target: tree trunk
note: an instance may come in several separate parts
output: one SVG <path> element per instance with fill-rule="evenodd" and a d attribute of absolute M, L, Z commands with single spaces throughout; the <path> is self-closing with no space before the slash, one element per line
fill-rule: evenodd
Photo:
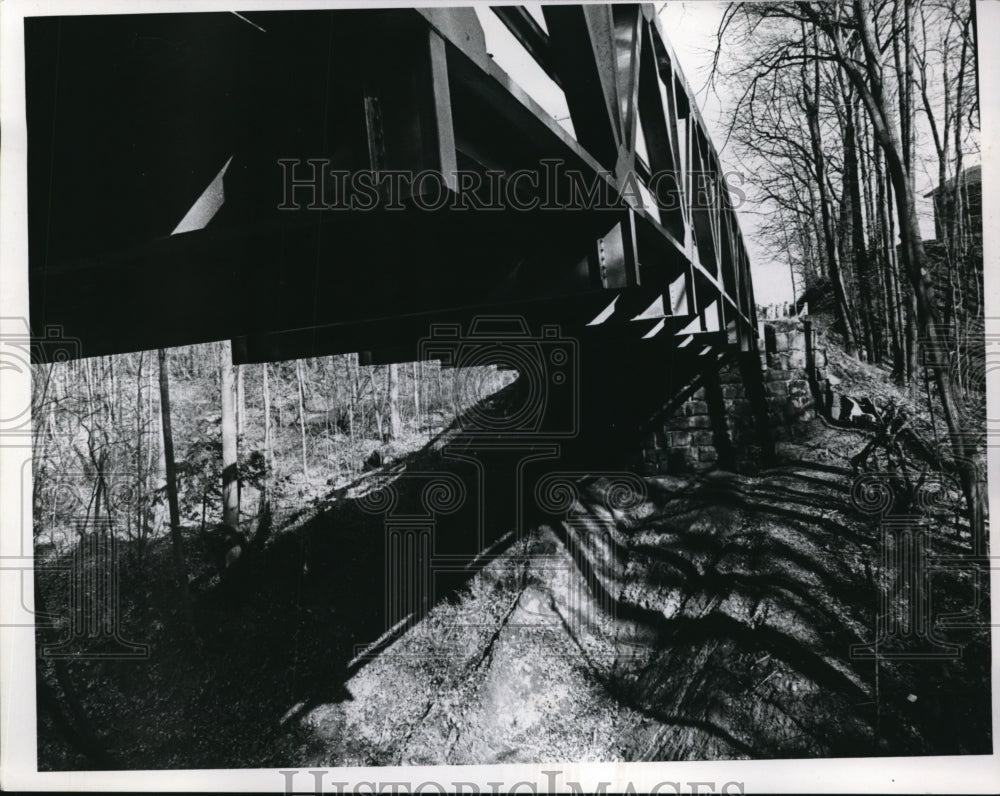
<path fill-rule="evenodd" d="M 149 474 L 150 496 L 162 489 L 166 483 L 166 469 L 162 443 L 163 434 L 161 413 L 156 410 L 154 405 L 156 392 L 154 387 L 152 362 L 147 375 L 147 415 L 155 425 L 148 442 L 147 470 Z M 150 500 L 150 505 L 147 511 L 146 520 L 149 524 L 151 534 L 161 528 L 162 505 Z"/>
<path fill-rule="evenodd" d="M 844 175 L 849 203 L 851 246 L 855 268 L 855 278 L 860 287 L 860 295 L 865 321 L 866 341 L 869 361 L 878 362 L 881 346 L 875 322 L 877 316 L 871 299 L 877 292 L 869 265 L 865 234 L 858 154 L 858 140 L 854 112 L 854 97 L 848 97 L 845 103 L 844 160 Z"/>
<path fill-rule="evenodd" d="M 361 386 L 359 361 L 357 355 L 350 355 L 348 362 L 351 370 L 352 388 L 352 412 L 351 421 L 352 453 L 354 450 L 354 442 L 356 438 L 355 427 L 355 418 L 357 419 L 359 431 L 363 436 L 366 419 L 364 409 L 364 404 L 361 398 Z M 352 458 L 352 470 L 356 468 L 356 464 Z"/>
<path fill-rule="evenodd" d="M 888 285 L 889 312 L 892 323 L 893 374 L 896 381 L 902 384 L 905 380 L 906 366 L 905 362 L 904 325 L 902 321 L 902 306 L 894 241 L 894 230 L 893 217 L 890 206 L 893 201 L 891 183 L 883 172 L 883 160 L 880 146 L 877 150 L 876 166 L 878 186 L 878 202 L 882 219 L 882 229 L 883 237 L 882 244 L 885 272 Z"/>
<path fill-rule="evenodd" d="M 349 358 L 345 363 L 348 370 L 347 377 L 349 394 L 348 405 L 348 429 L 350 444 L 349 468 L 353 473 L 355 469 L 355 458 L 354 454 L 355 446 L 355 412 L 357 385 L 357 379 L 355 374 L 356 362 L 356 358 L 349 354 Z"/>
<path fill-rule="evenodd" d="M 223 523 L 235 529 L 239 528 L 240 510 L 239 501 L 237 428 L 235 414 L 235 377 L 232 356 L 231 342 L 227 340 L 219 343 L 221 395 L 222 474 Z"/>
<path fill-rule="evenodd" d="M 304 381 L 302 360 L 296 360 L 296 373 L 298 401 L 301 437 L 302 464 L 304 477 L 308 479 L 309 475 L 307 457 L 306 424 L 305 422 L 304 403 Z"/>
<path fill-rule="evenodd" d="M 398 368 L 397 364 L 393 363 L 388 366 L 388 405 L 390 425 L 390 438 L 397 439 L 402 435 L 402 427 L 399 404 L 398 375 Z"/>
<path fill-rule="evenodd" d="M 419 373 L 422 371 L 422 362 L 414 361 L 412 364 L 412 373 L 414 390 L 413 394 L 414 406 L 414 420 L 418 432 L 421 428 L 421 406 L 420 395 L 421 385 Z"/>
<path fill-rule="evenodd" d="M 268 472 L 266 480 L 269 482 L 274 473 L 274 455 L 271 420 L 271 400 L 269 384 L 269 368 L 266 362 L 262 364 L 262 382 L 264 422 L 264 442 L 266 466 Z"/>
<path fill-rule="evenodd" d="M 187 573 L 180 523 L 175 461 L 172 436 L 169 384 L 169 367 L 166 351 L 160 348 L 158 352 L 161 417 L 168 503 L 169 507 L 171 543 L 175 574 L 180 592 L 182 608 L 190 628 L 194 630 L 195 624 Z"/>
<path fill-rule="evenodd" d="M 135 509 L 136 535 L 141 538 L 143 519 L 144 485 L 144 470 L 142 460 L 142 376 L 143 352 L 139 352 L 137 361 L 136 382 L 136 451 L 135 459 L 136 465 L 136 502 Z"/>
<path fill-rule="evenodd" d="M 373 366 L 369 372 L 369 385 L 371 389 L 374 415 L 376 424 L 377 436 L 380 444 L 384 438 L 383 408 L 382 401 L 382 397 L 378 390 L 376 377 L 377 371 L 377 366 Z"/>
<path fill-rule="evenodd" d="M 825 158 L 819 121 L 820 84 L 819 79 L 819 59 L 814 61 L 814 72 L 811 86 L 806 69 L 803 65 L 803 95 L 813 156 L 828 274 L 834 294 L 837 319 L 844 335 L 845 349 L 852 357 L 857 355 L 857 337 L 837 254 L 836 234 L 831 212 L 826 180 Z"/>
<path fill-rule="evenodd" d="M 892 112 L 884 93 L 882 78 L 882 50 L 873 29 L 871 8 L 867 0 L 853 0 L 852 11 L 864 57 L 862 62 L 846 51 L 841 26 L 829 17 L 823 18 L 809 2 L 797 6 L 824 30 L 835 50 L 838 62 L 862 98 L 876 138 L 885 155 L 886 167 L 894 194 L 900 229 L 902 261 L 915 298 L 920 331 L 930 352 L 935 356 L 933 369 L 948 430 L 955 464 L 965 494 L 975 553 L 979 553 L 984 543 L 985 495 L 979 475 L 974 448 L 964 431 L 962 405 L 955 391 L 947 361 L 939 353 L 953 349 L 938 322 L 936 295 L 922 243 L 911 174 L 908 169 L 910 161 L 910 119 L 904 119 L 903 131 L 898 131 L 891 122 Z M 909 87 L 905 85 L 902 100 L 907 103 Z M 912 80 L 909 63 L 907 63 L 907 80 Z M 909 39 L 909 21 L 905 35 Z"/>
<path fill-rule="evenodd" d="M 246 410 L 244 386 L 244 367 L 240 365 L 235 366 L 236 374 L 236 405 L 237 427 L 237 433 L 241 438 L 245 432 L 246 424 Z"/>
<path fill-rule="evenodd" d="M 911 400 L 915 398 L 918 383 L 919 357 L 919 330 L 918 309 L 915 298 L 912 293 L 907 296 L 906 331 L 906 381 L 909 388 Z"/>

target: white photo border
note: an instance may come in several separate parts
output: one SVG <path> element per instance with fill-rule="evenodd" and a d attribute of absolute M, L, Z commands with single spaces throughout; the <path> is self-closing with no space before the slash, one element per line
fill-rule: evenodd
<path fill-rule="evenodd" d="M 554 786 L 565 791 L 571 782 L 590 792 L 607 782 L 607 792 L 703 793 L 708 792 L 839 793 L 993 793 L 1000 792 L 1000 756 L 996 749 L 1000 694 L 997 684 L 1000 628 L 995 619 L 992 629 L 992 702 L 994 754 L 986 756 L 812 759 L 781 761 L 649 762 L 327 769 L 322 777 L 325 792 L 395 792 L 439 792 L 477 785 L 482 793 L 535 792 Z M 31 457 L 30 438 L 26 442 L 0 441 L 0 716 L 0 789 L 16 791 L 211 791 L 283 792 L 291 769 L 267 769 L 71 772 L 38 772 L 36 755 L 35 642 L 33 626 L 14 626 L 19 611 L 32 610 L 31 523 L 22 523 L 22 515 L 30 517 L 30 490 L 22 489 L 22 472 Z M 224 0 L 2 0 L 0 12 L 0 318 L 28 317 L 27 177 L 24 66 L 24 18 L 32 16 L 325 9 L 399 6 L 388 1 L 323 2 L 243 0 L 237 5 Z M 983 169 L 983 217 L 987 334 L 1000 334 L 1000 172 L 995 131 L 1000 129 L 1000 50 L 989 39 L 1000 27 L 1000 2 L 977 1 L 978 31 L 986 45 L 979 48 Z M 30 404 L 30 371 L 0 371 L 0 417 L 10 408 Z M 1000 449 L 991 446 L 988 451 L 990 505 L 1000 505 Z M 294 774 L 294 790 L 313 793 L 315 780 L 307 768 Z M 1000 371 L 988 373 L 988 400 L 1000 400 Z M 470 6 L 467 1 L 434 0 L 408 3 L 412 6 Z M 1000 591 L 992 577 L 991 615 L 1000 617 Z"/>

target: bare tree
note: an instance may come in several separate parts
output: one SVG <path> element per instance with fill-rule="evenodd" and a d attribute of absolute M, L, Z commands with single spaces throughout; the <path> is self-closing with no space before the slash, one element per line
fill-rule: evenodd
<path fill-rule="evenodd" d="M 402 427 L 399 404 L 399 389 L 398 368 L 397 364 L 393 363 L 388 366 L 387 384 L 390 437 L 397 440 L 401 435 L 402 431 Z"/>
<path fill-rule="evenodd" d="M 262 382 L 264 425 L 264 443 L 266 464 L 269 475 L 273 473 L 275 464 L 274 457 L 274 451 L 273 436 L 271 420 L 271 398 L 269 382 L 269 368 L 266 362 L 262 364 Z"/>
<path fill-rule="evenodd" d="M 304 383 L 303 364 L 301 359 L 296 361 L 296 375 L 298 404 L 301 438 L 301 445 L 302 465 L 304 477 L 308 480 L 309 474 L 307 456 L 307 447 L 304 389 Z"/>
<path fill-rule="evenodd" d="M 897 367 L 903 360 L 902 376 L 913 385 L 918 369 L 918 335 L 929 352 L 955 351 L 955 335 L 941 324 L 940 304 L 920 230 L 914 176 L 919 164 L 915 147 L 915 99 L 920 62 L 913 23 L 919 0 L 838 0 L 828 3 L 734 4 L 724 15 L 719 36 L 737 34 L 744 49 L 753 53 L 745 67 L 749 76 L 740 104 L 755 123 L 758 106 L 774 100 L 758 101 L 757 92 L 764 84 L 780 87 L 779 75 L 794 67 L 812 78 L 803 94 L 810 131 L 813 192 L 819 195 L 823 229 L 830 230 L 822 194 L 836 190 L 836 178 L 823 166 L 830 153 L 823 147 L 819 82 L 825 74 L 828 92 L 840 91 L 836 83 L 845 80 L 865 111 L 853 119 L 856 129 L 862 119 L 871 132 L 877 203 L 873 216 L 879 219 L 884 257 L 882 274 L 886 281 L 887 315 L 893 322 Z M 963 427 L 963 396 L 946 357 L 932 355 L 931 366 L 951 444 L 951 458 L 961 480 L 969 511 L 970 522 L 977 533 L 983 528 L 985 505 L 974 442 Z M 838 253 L 824 230 L 826 258 L 828 269 Z M 860 204 L 860 194 L 848 185 L 841 188 L 853 204 Z M 845 162 L 839 174 L 849 180 L 855 164 Z M 855 224 L 858 215 L 851 205 L 841 204 Z M 895 233 L 899 232 L 898 278 L 892 278 L 897 269 Z M 970 27 L 962 22 L 956 29 L 966 32 Z M 884 189 L 878 178 L 879 170 L 885 175 Z M 959 17 L 970 14 L 967 5 Z"/>
<path fill-rule="evenodd" d="M 244 383 L 244 367 L 241 365 L 236 365 L 236 405 L 237 427 L 237 433 L 241 438 L 245 432 L 246 426 L 246 409 Z"/>
<path fill-rule="evenodd" d="M 931 351 L 945 351 L 954 348 L 940 322 L 936 291 L 921 237 L 914 189 L 910 119 L 897 126 L 886 90 L 882 61 L 883 45 L 874 24 L 875 14 L 869 0 L 853 0 L 849 5 L 850 16 L 844 14 L 844 3 L 821 6 L 803 2 L 796 5 L 827 37 L 832 47 L 832 56 L 858 92 L 865 106 L 877 140 L 884 154 L 889 178 L 892 184 L 900 233 L 902 262 L 913 292 L 912 296 L 921 333 Z M 977 535 L 983 527 L 985 516 L 985 497 L 975 461 L 975 452 L 963 426 L 964 409 L 961 396 L 955 388 L 950 367 L 939 357 L 935 357 L 932 367 L 956 465 L 963 485 L 972 526 Z M 862 50 L 861 59 L 855 58 L 847 42 L 847 35 L 857 36 Z M 909 0 L 902 0 L 904 13 L 908 20 Z M 895 0 L 890 4 L 894 15 L 897 11 L 900 0 Z M 897 34 L 894 28 L 890 28 L 895 42 Z M 903 34 L 909 36 L 908 21 Z M 910 109 L 905 100 L 901 109 Z"/>
<path fill-rule="evenodd" d="M 234 371 L 231 342 L 227 340 L 219 344 L 219 355 L 221 395 L 222 478 L 223 523 L 238 530 L 240 510 L 239 501 L 237 429 L 235 414 L 235 398 Z"/>
<path fill-rule="evenodd" d="M 829 278 L 833 289 L 838 320 L 843 331 L 846 351 L 854 356 L 857 352 L 857 338 L 853 313 L 849 303 L 837 250 L 836 233 L 831 208 L 830 192 L 827 180 L 826 161 L 820 124 L 820 58 L 815 33 L 812 37 L 812 57 L 810 57 L 809 40 L 803 24 L 803 55 L 801 67 L 803 83 L 803 100 L 809 132 L 822 225 L 823 237 Z"/>
<path fill-rule="evenodd" d="M 189 626 L 193 629 L 195 625 L 180 524 L 176 473 L 171 422 L 169 383 L 169 365 L 166 350 L 159 349 L 158 354 L 160 395 L 164 455 L 166 470 L 167 492 L 170 517 L 170 531 L 175 574 L 181 597 L 182 606 Z"/>
<path fill-rule="evenodd" d="M 420 431 L 421 425 L 421 395 L 422 361 L 413 361 L 412 366 L 413 392 L 414 414 L 414 422 L 418 431 Z"/>

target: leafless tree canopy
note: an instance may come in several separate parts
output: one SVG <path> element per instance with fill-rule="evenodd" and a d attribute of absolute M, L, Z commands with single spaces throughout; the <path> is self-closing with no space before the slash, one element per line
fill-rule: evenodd
<path fill-rule="evenodd" d="M 727 10 L 718 30 L 719 52 L 730 57 L 716 56 L 713 81 L 737 97 L 731 111 L 731 136 L 766 216 L 761 232 L 771 256 L 789 261 L 800 298 L 829 299 L 846 349 L 872 362 L 890 364 L 896 379 L 916 389 L 928 377 L 936 384 L 935 399 L 948 430 L 952 456 L 963 475 L 970 506 L 981 505 L 975 472 L 980 441 L 969 433 L 968 413 L 983 402 L 982 386 L 962 370 L 970 350 L 982 345 L 982 246 L 979 170 L 969 167 L 980 151 L 974 8 L 966 1 L 842 0 L 831 3 L 733 4 Z M 936 239 L 926 241 L 921 234 L 918 179 L 930 182 Z"/>

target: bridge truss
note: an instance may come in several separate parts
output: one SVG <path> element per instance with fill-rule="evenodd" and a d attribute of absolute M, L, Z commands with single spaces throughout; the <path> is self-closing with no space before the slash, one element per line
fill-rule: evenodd
<path fill-rule="evenodd" d="M 543 75 L 538 85 L 522 86 L 500 66 L 485 33 L 481 8 L 440 8 L 50 17 L 26 20 L 30 306 L 32 330 L 54 327 L 79 342 L 79 356 L 107 354 L 232 338 L 238 363 L 360 351 L 368 363 L 414 360 L 432 322 L 464 323 L 484 313 L 522 316 L 531 323 L 558 323 L 568 334 L 601 335 L 631 349 L 655 342 L 699 354 L 756 348 L 756 321 L 748 258 L 717 152 L 652 5 L 622 4 L 577 6 L 557 4 L 535 12 L 514 5 L 493 8 L 522 60 Z M 539 85 L 568 110 L 568 118 L 557 118 L 539 100 Z M 38 346 L 34 358 L 45 359 L 51 348 Z"/>

